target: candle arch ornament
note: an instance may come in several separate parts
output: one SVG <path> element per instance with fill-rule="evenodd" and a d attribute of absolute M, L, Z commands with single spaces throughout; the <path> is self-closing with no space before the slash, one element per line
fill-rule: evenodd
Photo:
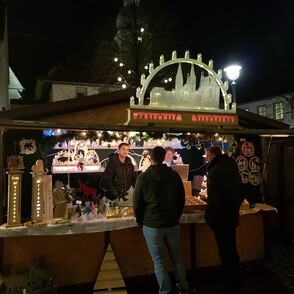
<path fill-rule="evenodd" d="M 177 52 L 175 51 L 172 52 L 172 59 L 165 62 L 163 54 L 160 57 L 159 62 L 159 66 L 155 68 L 152 62 L 149 65 L 149 74 L 146 79 L 145 74 L 141 74 L 141 82 L 142 88 L 138 87 L 136 93 L 138 100 L 138 106 L 143 106 L 145 94 L 150 83 L 156 74 L 164 68 L 173 64 L 190 63 L 191 65 L 195 65 L 204 69 L 214 78 L 221 91 L 223 97 L 224 103 L 224 110 L 227 111 L 231 111 L 235 112 L 236 110 L 235 106 L 230 110 L 229 106 L 232 101 L 232 95 L 227 93 L 229 86 L 228 81 L 222 82 L 222 71 L 220 68 L 217 73 L 213 69 L 213 60 L 209 61 L 208 65 L 202 62 L 202 55 L 200 52 L 197 56 L 197 60 L 190 58 L 190 52 L 187 50 L 184 58 L 177 58 Z M 134 97 L 130 97 L 130 105 L 133 106 L 135 105 L 135 101 Z"/>

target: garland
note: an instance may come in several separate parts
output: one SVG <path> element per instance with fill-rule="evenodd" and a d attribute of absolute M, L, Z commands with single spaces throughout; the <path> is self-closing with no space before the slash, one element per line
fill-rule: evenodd
<path fill-rule="evenodd" d="M 98 140 L 107 142 L 118 141 L 146 141 L 150 139 L 162 139 L 171 140 L 176 138 L 180 141 L 182 146 L 188 149 L 194 146 L 200 145 L 206 142 L 211 142 L 211 144 L 215 144 L 215 142 L 220 141 L 225 143 L 229 143 L 232 153 L 237 148 L 238 144 L 237 140 L 235 139 L 233 135 L 221 135 L 216 134 L 212 135 L 196 133 L 178 133 L 148 132 L 124 132 L 102 131 L 69 131 L 71 132 L 62 133 L 56 136 L 48 136 L 44 137 L 44 146 L 53 148 L 58 143 L 61 147 L 63 142 L 67 141 L 67 142 L 73 139 L 82 140 L 90 140 L 92 143 Z"/>

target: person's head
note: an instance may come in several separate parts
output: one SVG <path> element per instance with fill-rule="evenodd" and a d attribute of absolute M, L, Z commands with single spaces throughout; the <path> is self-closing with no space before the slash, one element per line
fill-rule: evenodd
<path fill-rule="evenodd" d="M 222 152 L 220 148 L 219 147 L 219 146 L 214 145 L 209 147 L 205 150 L 206 154 L 206 162 L 210 163 L 214 158 L 222 154 Z"/>
<path fill-rule="evenodd" d="M 152 151 L 151 158 L 153 163 L 156 164 L 160 164 L 164 161 L 166 152 L 164 148 L 160 146 L 156 146 Z"/>
<path fill-rule="evenodd" d="M 128 156 L 129 150 L 129 145 L 127 143 L 123 142 L 119 144 L 118 148 L 118 152 L 120 160 L 124 162 L 126 157 Z"/>
<path fill-rule="evenodd" d="M 166 147 L 165 150 L 166 154 L 165 155 L 165 162 L 169 162 L 168 163 L 173 161 L 174 157 L 174 149 L 170 147 Z"/>

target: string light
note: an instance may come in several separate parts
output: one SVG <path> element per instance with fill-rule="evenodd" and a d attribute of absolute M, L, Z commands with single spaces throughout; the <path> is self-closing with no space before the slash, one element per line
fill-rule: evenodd
<path fill-rule="evenodd" d="M 118 62 L 118 58 L 116 56 L 114 59 L 114 62 Z"/>

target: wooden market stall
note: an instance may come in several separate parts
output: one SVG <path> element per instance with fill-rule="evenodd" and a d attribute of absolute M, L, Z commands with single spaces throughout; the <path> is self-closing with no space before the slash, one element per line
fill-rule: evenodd
<path fill-rule="evenodd" d="M 150 90 L 150 80 L 160 68 L 150 70 L 150 78 L 141 77 L 142 88 L 136 91 L 132 89 L 39 105 L 14 110 L 2 111 L 0 115 L 0 165 L 1 171 L 0 194 L 1 206 L 7 198 L 8 188 L 6 176 L 7 157 L 20 155 L 18 141 L 26 139 L 23 143 L 23 163 L 25 170 L 21 189 L 30 194 L 32 190 L 31 181 L 31 167 L 41 156 L 44 130 L 58 130 L 69 132 L 75 131 L 79 132 L 108 131 L 118 132 L 121 136 L 128 132 L 147 132 L 156 138 L 161 134 L 180 134 L 189 141 L 193 137 L 197 142 L 201 133 L 204 138 L 210 138 L 217 133 L 221 136 L 229 135 L 237 138 L 237 142 L 249 142 L 249 147 L 245 144 L 245 153 L 253 147 L 259 150 L 259 170 L 266 157 L 267 141 L 262 135 L 289 134 L 288 125 L 238 109 L 230 103 L 231 96 L 226 93 L 227 87 L 221 80 L 221 76 L 213 71 L 212 67 L 204 65 L 201 60 L 179 59 L 175 57 L 173 63 L 187 62 L 205 68 L 217 83 L 212 85 L 209 76 L 203 78 L 202 97 L 212 98 L 207 106 L 204 101 L 196 107 L 188 103 L 182 95 L 180 102 L 168 91 L 160 89 Z M 7 275 L 14 268 L 27 266 L 34 260 L 39 260 L 54 279 L 59 288 L 70 288 L 79 285 L 85 289 L 92 289 L 96 280 L 108 245 L 110 243 L 124 280 L 140 276 L 147 276 L 153 274 L 153 265 L 141 231 L 136 225 L 133 217 L 116 219 L 99 219 L 87 222 L 75 222 L 35 227 L 21 226 L 8 228 L 4 223 L 0 228 L 0 250 L 1 258 L 0 271 Z M 181 235 L 184 261 L 187 269 L 193 271 L 201 270 L 221 265 L 219 259 L 212 232 L 204 221 L 203 211 L 196 209 L 181 217 Z M 261 262 L 268 257 L 267 240 L 268 229 L 266 219 L 275 209 L 265 204 L 258 204 L 253 208 L 242 206 L 240 224 L 237 231 L 237 243 L 242 264 Z M 219 106 L 219 86 L 224 97 L 224 107 Z M 22 209 L 29 209 L 32 204 L 22 201 Z M 201 96 L 197 91 L 190 98 L 195 101 Z M 6 207 L 2 207 L 0 216 L 3 223 Z M 254 181 L 259 180 L 256 186 L 260 187 L 261 177 L 255 174 Z M 176 82 L 176 87 L 185 87 L 188 82 L 184 85 Z M 174 107 L 167 103 L 168 99 L 172 99 Z M 244 181 L 249 180 L 244 172 Z M 189 77 L 193 77 L 192 66 Z M 35 173 L 44 171 L 36 168 Z M 157 97 L 163 97 L 161 102 Z"/>

